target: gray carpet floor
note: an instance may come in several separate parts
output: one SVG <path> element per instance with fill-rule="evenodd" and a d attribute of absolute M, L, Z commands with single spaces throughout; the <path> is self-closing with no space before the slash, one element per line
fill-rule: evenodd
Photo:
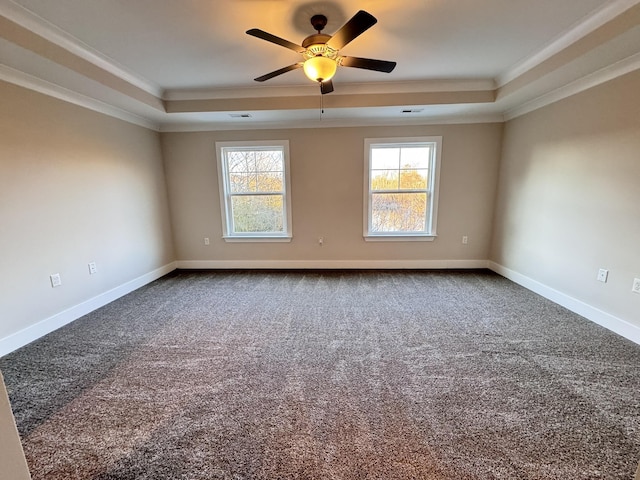
<path fill-rule="evenodd" d="M 176 271 L 5 357 L 0 360 L 33 480 L 216 479 L 524 479 L 632 479 L 640 457 L 640 347 L 488 271 Z"/>

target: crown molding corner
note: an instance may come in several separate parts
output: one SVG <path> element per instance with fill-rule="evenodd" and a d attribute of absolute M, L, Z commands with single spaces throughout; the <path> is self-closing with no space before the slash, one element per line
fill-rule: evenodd
<path fill-rule="evenodd" d="M 524 103 L 505 112 L 504 119 L 508 121 L 574 95 L 612 80 L 626 74 L 640 69 L 640 53 L 633 55 L 576 80 L 545 94 Z"/>
<path fill-rule="evenodd" d="M 495 78 L 496 87 L 500 88 L 534 68 L 579 40 L 583 38 L 608 22 L 619 16 L 636 5 L 640 4 L 640 0 L 615 0 L 598 9 L 588 15 L 581 21 L 574 25 L 567 31 L 557 37 L 537 52 L 519 62 Z"/>
<path fill-rule="evenodd" d="M 57 46 L 109 73 L 157 98 L 161 98 L 163 91 L 160 86 L 127 69 L 101 53 L 95 50 L 67 32 L 20 5 L 10 0 L 3 0 L 0 4 L 0 15 Z"/>
<path fill-rule="evenodd" d="M 108 104 L 73 91 L 4 65 L 0 63 L 0 80 L 58 99 L 93 111 L 137 125 L 151 130 L 160 131 L 160 124 Z"/>

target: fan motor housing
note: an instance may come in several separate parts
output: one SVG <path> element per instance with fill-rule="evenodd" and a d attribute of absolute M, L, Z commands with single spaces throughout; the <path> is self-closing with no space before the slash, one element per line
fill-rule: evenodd
<path fill-rule="evenodd" d="M 309 36 L 304 39 L 302 43 L 302 47 L 307 48 L 311 45 L 318 44 L 326 44 L 331 38 L 331 36 L 326 34 L 319 33 L 315 34 Z"/>

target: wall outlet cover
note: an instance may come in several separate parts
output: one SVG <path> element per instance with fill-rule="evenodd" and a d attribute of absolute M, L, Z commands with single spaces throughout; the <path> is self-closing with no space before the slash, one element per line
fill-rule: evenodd
<path fill-rule="evenodd" d="M 606 283 L 608 278 L 608 270 L 604 269 L 599 269 L 598 273 L 597 278 L 598 281 Z"/>

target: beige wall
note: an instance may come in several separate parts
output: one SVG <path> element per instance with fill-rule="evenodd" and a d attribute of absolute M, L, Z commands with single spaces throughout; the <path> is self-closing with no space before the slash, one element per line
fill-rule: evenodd
<path fill-rule="evenodd" d="M 630 293 L 632 278 L 639 277 L 640 191 L 639 76 L 636 72 L 506 123 L 491 124 L 231 131 L 160 134 L 11 85 L 0 83 L 2 148 L 0 159 L 0 250 L 2 254 L 0 282 L 0 341 L 32 325 L 178 260 L 183 267 L 451 267 L 482 266 L 487 259 L 602 311 L 640 326 L 638 311 L 640 295 Z M 443 139 L 437 240 L 433 242 L 365 242 L 362 237 L 364 138 L 368 138 L 441 135 Z M 224 243 L 222 236 L 215 150 L 215 141 L 285 139 L 290 141 L 294 238 L 291 243 Z M 611 270 L 608 284 L 594 281 L 598 267 Z M 50 288 L 49 274 L 61 273 L 63 287 Z M 86 265 L 91 261 L 98 263 L 99 274 L 90 276 Z M 462 235 L 470 237 L 468 246 L 461 243 Z M 211 238 L 210 246 L 203 245 L 203 237 Z M 324 237 L 324 246 L 318 246 L 318 237 Z"/>
<path fill-rule="evenodd" d="M 505 126 L 494 237 L 491 257 L 496 263 L 640 328 L 640 295 L 631 292 L 633 277 L 640 277 L 640 94 L 640 72 L 635 72 L 508 122 Z M 609 280 L 606 284 L 595 281 L 598 268 L 610 269 Z"/>
<path fill-rule="evenodd" d="M 18 434 L 1 372 L 0 373 L 0 476 L 0 480 L 26 480 L 31 479 Z"/>
<path fill-rule="evenodd" d="M 180 266 L 297 266 L 301 267 L 434 266 L 470 266 L 476 260 L 483 262 L 488 258 L 502 129 L 502 124 L 474 124 L 469 125 L 381 127 L 235 131 L 192 133 L 165 133 L 162 137 L 177 258 Z M 363 235 L 364 138 L 422 136 L 443 135 L 437 239 L 433 242 L 364 242 Z M 293 228 L 292 243 L 225 243 L 222 239 L 222 225 L 216 165 L 215 142 L 221 141 L 285 139 L 290 141 Z M 467 246 L 460 243 L 463 235 L 470 237 Z M 203 237 L 211 238 L 210 246 L 204 246 Z M 319 246 L 318 237 L 324 237 L 324 246 Z"/>
<path fill-rule="evenodd" d="M 159 134 L 19 87 L 0 82 L 0 230 L 0 313 L 0 340 L 167 264 L 174 260 Z M 62 287 L 52 288 L 48 276 L 53 273 L 61 273 Z M 87 263 L 97 262 L 98 274 L 89 276 Z"/>

